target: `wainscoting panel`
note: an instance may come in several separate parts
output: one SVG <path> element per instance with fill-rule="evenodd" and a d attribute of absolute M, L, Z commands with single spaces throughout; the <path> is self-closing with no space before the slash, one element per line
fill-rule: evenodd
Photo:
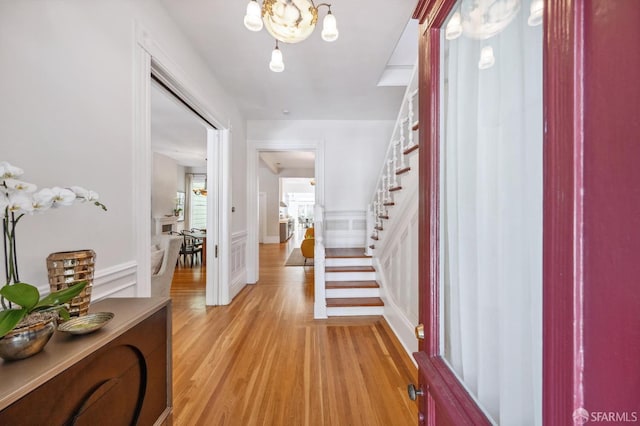
<path fill-rule="evenodd" d="M 247 282 L 246 265 L 246 255 L 247 237 L 248 233 L 244 231 L 233 233 L 232 235 L 231 242 L 230 269 L 229 295 L 231 300 L 243 289 Z"/>
<path fill-rule="evenodd" d="M 364 247 L 366 240 L 366 211 L 362 210 L 356 211 L 325 211 L 325 246 L 329 248 L 346 247 Z"/>
<path fill-rule="evenodd" d="M 131 261 L 103 269 L 96 270 L 94 274 L 94 278 L 91 302 L 110 297 L 137 297 L 136 282 L 137 264 L 135 261 Z"/>
<path fill-rule="evenodd" d="M 387 235 L 387 240 L 378 257 L 376 249 L 374 260 L 374 265 L 378 273 L 378 280 L 381 285 L 381 291 L 385 306 L 385 317 L 408 353 L 418 351 L 418 343 L 414 333 L 414 328 L 418 322 L 418 217 L 417 203 L 414 209 L 398 223 L 400 231 Z"/>

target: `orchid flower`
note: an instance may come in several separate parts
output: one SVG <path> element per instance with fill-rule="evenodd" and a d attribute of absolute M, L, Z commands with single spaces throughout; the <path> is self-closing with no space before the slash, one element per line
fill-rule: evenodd
<path fill-rule="evenodd" d="M 73 186 L 69 189 L 74 192 L 77 198 L 81 200 L 82 202 L 91 201 L 97 201 L 99 197 L 99 196 L 96 192 L 77 186 Z"/>
<path fill-rule="evenodd" d="M 32 199 L 27 194 L 17 192 L 9 194 L 8 201 L 7 212 L 17 214 L 31 213 L 33 210 Z"/>
<path fill-rule="evenodd" d="M 32 204 L 34 211 L 39 212 L 45 211 L 51 207 L 53 203 L 54 195 L 50 188 L 45 188 L 33 194 L 33 204 Z"/>
<path fill-rule="evenodd" d="M 3 161 L 4 162 L 0 162 L 0 179 L 14 178 L 21 176 L 24 172 L 23 170 L 17 167 L 13 166 L 7 162 Z"/>
<path fill-rule="evenodd" d="M 77 186 L 73 186 L 69 189 L 74 192 L 77 198 L 82 202 L 93 202 L 93 204 L 101 208 L 106 211 L 107 209 L 105 205 L 98 201 L 99 197 L 99 194 L 93 191 L 85 189 L 85 188 Z"/>
<path fill-rule="evenodd" d="M 19 192 L 32 193 L 37 190 L 37 186 L 33 184 L 25 182 L 10 178 L 6 178 L 4 181 L 4 184 L 8 190 L 11 190 Z"/>
<path fill-rule="evenodd" d="M 64 188 L 57 187 L 53 187 L 51 190 L 53 194 L 53 202 L 52 207 L 67 206 L 72 205 L 76 198 L 76 194 L 72 191 L 68 189 Z"/>

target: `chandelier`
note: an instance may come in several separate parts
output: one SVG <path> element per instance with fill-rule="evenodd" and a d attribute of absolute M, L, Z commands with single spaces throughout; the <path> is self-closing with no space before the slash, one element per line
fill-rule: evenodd
<path fill-rule="evenodd" d="M 275 72 L 282 72 L 284 68 L 283 57 L 278 45 L 279 41 L 285 43 L 298 43 L 308 38 L 314 30 L 318 19 L 318 9 L 323 6 L 328 7 L 328 12 L 323 20 L 322 39 L 328 42 L 335 41 L 338 37 L 338 31 L 335 17 L 331 14 L 331 5 L 326 3 L 315 5 L 312 0 L 263 0 L 261 7 L 257 0 L 250 0 L 247 6 L 244 21 L 246 28 L 252 31 L 260 31 L 264 26 L 267 30 L 276 40 L 276 44 L 271 56 L 270 69 Z"/>

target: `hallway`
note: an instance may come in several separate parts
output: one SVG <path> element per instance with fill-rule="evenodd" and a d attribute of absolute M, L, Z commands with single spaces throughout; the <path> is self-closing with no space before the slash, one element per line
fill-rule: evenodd
<path fill-rule="evenodd" d="M 313 321 L 313 268 L 283 267 L 287 254 L 287 244 L 260 245 L 260 279 L 257 284 L 247 286 L 228 307 L 204 307 L 204 274 L 200 267 L 176 269 L 171 293 L 173 300 L 173 421 L 175 425 L 337 425 L 363 426 L 414 425 L 417 421 L 416 405 L 407 398 L 406 384 L 416 381 L 416 369 L 382 317 L 356 318 L 335 318 L 319 321 Z"/>

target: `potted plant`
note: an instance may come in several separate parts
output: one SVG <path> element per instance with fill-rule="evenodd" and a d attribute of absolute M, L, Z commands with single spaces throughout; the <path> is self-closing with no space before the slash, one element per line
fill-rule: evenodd
<path fill-rule="evenodd" d="M 50 294 L 42 298 L 36 286 L 24 283 L 15 283 L 11 285 L 6 285 L 0 289 L 0 296 L 5 300 L 18 306 L 0 311 L 0 357 L 7 360 L 13 360 L 25 358 L 40 352 L 55 330 L 57 320 L 60 316 L 63 320 L 69 320 L 69 315 L 65 303 L 73 299 L 83 290 L 87 283 L 81 282 L 65 289 Z"/>

